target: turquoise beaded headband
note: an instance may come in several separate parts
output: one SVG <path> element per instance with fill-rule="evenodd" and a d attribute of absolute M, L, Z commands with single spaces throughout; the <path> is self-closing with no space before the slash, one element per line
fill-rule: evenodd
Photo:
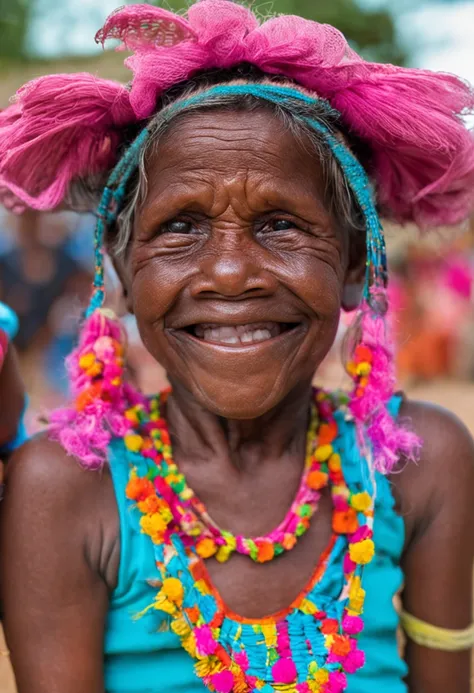
<path fill-rule="evenodd" d="M 344 143 L 323 123 L 315 119 L 297 116 L 321 135 L 338 163 L 359 206 L 365 222 L 367 256 L 364 296 L 368 303 L 372 304 L 371 288 L 376 287 L 387 287 L 387 267 L 385 242 L 372 191 L 372 187 L 364 168 Z M 146 126 L 130 146 L 109 177 L 98 208 L 95 235 L 95 263 L 94 290 L 87 312 L 87 317 L 102 306 L 105 297 L 104 284 L 104 238 L 106 231 L 116 220 L 123 206 L 129 182 L 138 167 L 141 153 L 150 135 L 150 131 Z M 203 104 L 212 105 L 213 100 L 219 97 L 239 95 L 256 97 L 291 111 L 291 101 L 299 101 L 305 104 L 323 106 L 328 116 L 339 115 L 326 101 L 308 96 L 295 88 L 264 84 L 239 84 L 237 85 L 219 85 L 212 87 L 171 104 L 166 110 L 165 118 L 168 122 L 176 115 L 190 107 Z M 379 312 L 384 308 L 375 304 L 373 309 Z"/>

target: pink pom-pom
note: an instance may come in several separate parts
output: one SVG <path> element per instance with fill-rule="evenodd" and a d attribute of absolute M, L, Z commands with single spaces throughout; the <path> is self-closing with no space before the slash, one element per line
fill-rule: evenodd
<path fill-rule="evenodd" d="M 233 689 L 234 685 L 234 676 L 230 671 L 226 670 L 212 675 L 210 678 L 212 685 L 217 693 L 231 693 Z"/>
<path fill-rule="evenodd" d="M 346 613 L 343 618 L 342 625 L 343 631 L 348 635 L 356 635 L 363 631 L 364 623 L 362 619 L 358 616 L 352 616 Z"/>
<path fill-rule="evenodd" d="M 243 649 L 242 651 L 234 653 L 234 660 L 239 667 L 244 671 L 248 670 L 249 665 L 249 661 L 247 653 Z"/>
<path fill-rule="evenodd" d="M 345 657 L 343 661 L 343 667 L 345 672 L 349 674 L 353 674 L 365 665 L 365 656 L 363 650 L 354 650 Z"/>
<path fill-rule="evenodd" d="M 284 684 L 289 684 L 294 683 L 297 677 L 297 672 L 296 667 L 292 659 L 287 658 L 283 659 L 279 659 L 273 666 L 272 669 L 272 673 L 273 679 L 275 683 Z"/>
<path fill-rule="evenodd" d="M 218 645 L 214 638 L 210 627 L 206 625 L 200 627 L 195 629 L 196 646 L 198 653 L 202 656 L 206 656 L 214 654 L 216 650 Z"/>
<path fill-rule="evenodd" d="M 331 672 L 329 675 L 329 680 L 325 687 L 325 693 L 343 693 L 347 686 L 347 680 L 345 675 L 341 672 Z"/>

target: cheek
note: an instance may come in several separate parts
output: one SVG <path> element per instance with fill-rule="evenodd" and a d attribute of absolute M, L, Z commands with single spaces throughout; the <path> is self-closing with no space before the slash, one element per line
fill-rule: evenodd
<path fill-rule="evenodd" d="M 142 263 L 134 273 L 131 283 L 131 297 L 133 310 L 142 339 L 149 350 L 156 355 L 156 350 L 162 348 L 161 339 L 163 332 L 164 318 L 175 302 L 187 280 L 185 274 L 176 270 L 172 263 L 163 258 L 156 258 Z"/>
<path fill-rule="evenodd" d="M 309 315 L 313 317 L 315 321 L 330 322 L 338 319 L 341 308 L 343 285 L 343 268 L 336 257 L 336 253 L 331 253 L 327 258 L 322 259 L 319 254 L 294 252 L 281 263 L 279 270 L 280 281 L 306 305 Z"/>

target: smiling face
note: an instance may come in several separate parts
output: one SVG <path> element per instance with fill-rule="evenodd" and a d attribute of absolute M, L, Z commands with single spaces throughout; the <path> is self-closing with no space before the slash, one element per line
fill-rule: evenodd
<path fill-rule="evenodd" d="M 323 204 L 321 168 L 309 145 L 297 140 L 272 113 L 262 110 L 251 112 L 206 111 L 188 116 L 174 123 L 147 162 L 148 186 L 146 199 L 136 215 L 133 236 L 127 253 L 123 273 L 130 303 L 147 349 L 165 367 L 172 383 L 180 383 L 207 409 L 227 418 L 252 419 L 268 412 L 296 388 L 307 385 L 335 339 L 340 312 L 342 291 L 347 272 L 348 241 Z"/>

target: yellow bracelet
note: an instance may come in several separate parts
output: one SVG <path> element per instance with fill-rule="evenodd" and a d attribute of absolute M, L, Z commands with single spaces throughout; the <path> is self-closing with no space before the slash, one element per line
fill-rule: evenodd
<path fill-rule="evenodd" d="M 455 652 L 456 651 L 468 650 L 474 646 L 474 624 L 463 630 L 454 630 L 442 628 L 434 626 L 411 615 L 406 612 L 402 612 L 400 618 L 402 627 L 408 637 L 416 643 L 423 646 L 433 649 Z"/>

